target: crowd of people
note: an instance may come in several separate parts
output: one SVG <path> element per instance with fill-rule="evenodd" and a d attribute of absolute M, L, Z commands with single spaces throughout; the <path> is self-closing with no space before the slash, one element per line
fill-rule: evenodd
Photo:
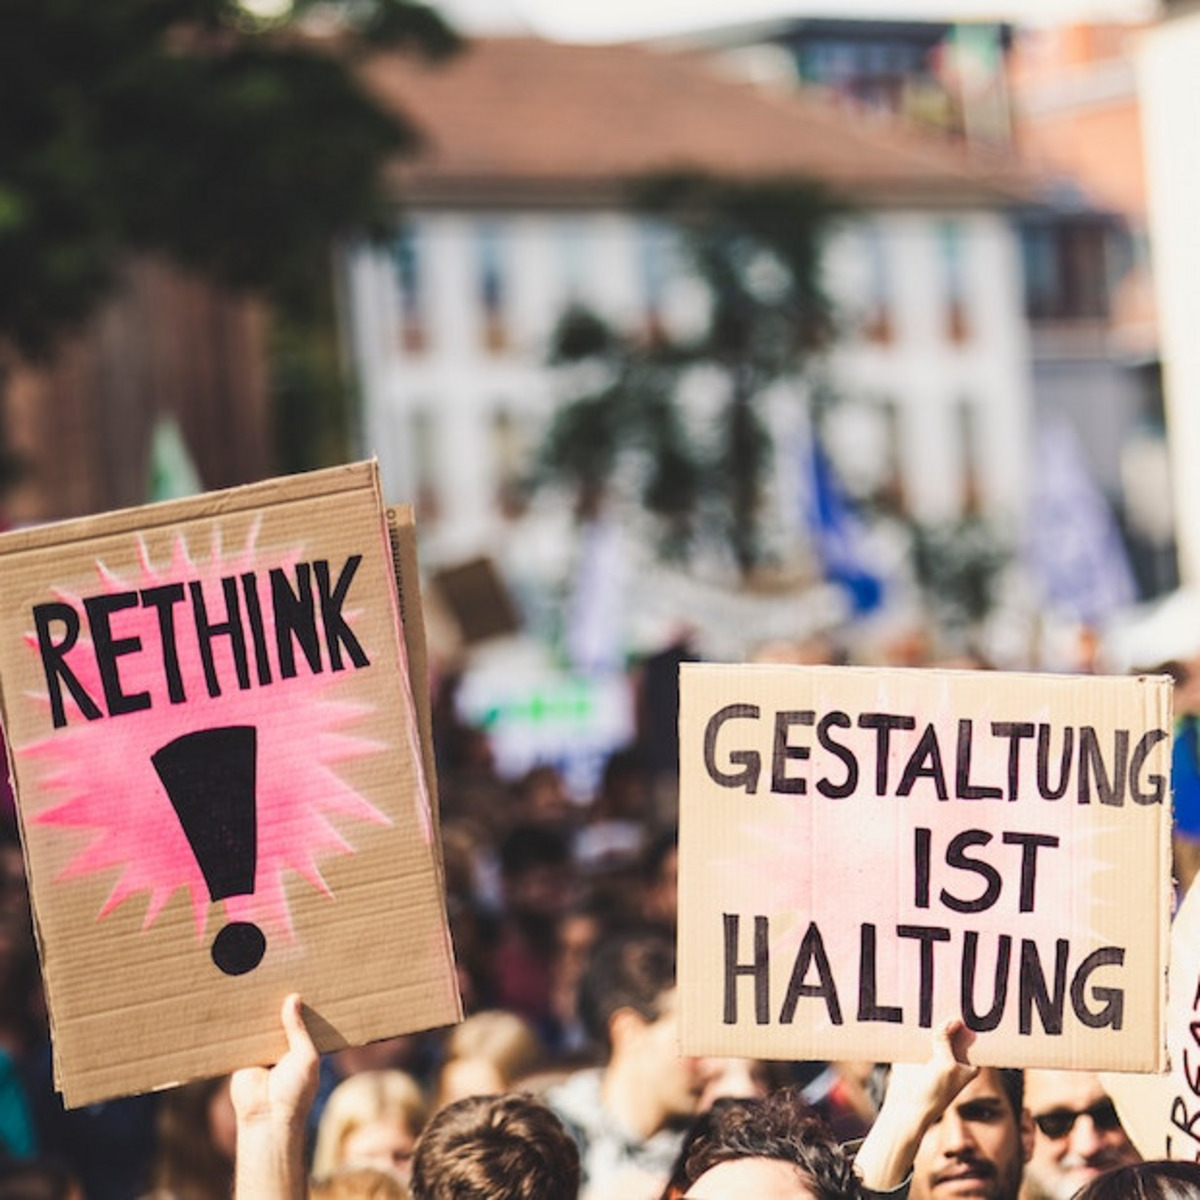
<path fill-rule="evenodd" d="M 283 1010 L 291 1049 L 280 1064 L 67 1112 L 56 1097 L 20 847 L 10 809 L 0 853 L 0 1200 L 227 1200 L 236 1187 L 239 1200 L 370 1197 L 623 1200 L 910 1196 L 915 1200 L 1097 1200 L 1200 1196 L 1200 1166 L 1142 1164 L 1097 1076 L 1082 1072 L 1008 1071 L 972 1067 L 962 1027 L 943 1029 L 926 1064 L 779 1062 L 679 1057 L 675 965 L 677 795 L 670 696 L 641 710 L 639 741 L 612 754 L 590 799 L 571 796 L 558 770 L 541 765 L 515 781 L 498 777 L 485 733 L 460 721 L 450 680 L 433 697 L 447 905 L 467 1019 L 461 1025 L 317 1056 L 296 997 Z M 669 678 L 683 651 L 663 665 Z"/>

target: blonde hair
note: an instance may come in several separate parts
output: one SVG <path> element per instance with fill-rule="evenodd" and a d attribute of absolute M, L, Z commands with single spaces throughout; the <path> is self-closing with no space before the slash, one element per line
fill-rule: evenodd
<path fill-rule="evenodd" d="M 335 1172 L 331 1175 L 314 1181 L 309 1187 L 308 1200 L 411 1200 L 411 1191 L 390 1173 L 369 1168 L 347 1168 Z"/>
<path fill-rule="evenodd" d="M 446 1059 L 480 1059 L 492 1065 L 506 1084 L 512 1084 L 538 1067 L 542 1054 L 540 1042 L 532 1026 L 517 1014 L 507 1011 L 496 1010 L 476 1013 L 454 1028 L 446 1041 Z"/>
<path fill-rule="evenodd" d="M 348 1137 L 359 1128 L 380 1120 L 402 1122 L 415 1138 L 420 1134 L 428 1115 L 428 1108 L 420 1087 L 410 1075 L 398 1070 L 361 1071 L 347 1078 L 331 1092 L 319 1122 L 313 1157 L 313 1175 L 319 1177 L 332 1175 L 343 1163 L 344 1146 Z"/>

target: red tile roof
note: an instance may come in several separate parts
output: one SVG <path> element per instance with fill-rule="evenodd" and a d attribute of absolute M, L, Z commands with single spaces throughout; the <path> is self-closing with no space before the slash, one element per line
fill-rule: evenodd
<path fill-rule="evenodd" d="M 633 45 L 576 45 L 517 37 L 478 39 L 448 64 L 427 66 L 397 55 L 380 56 L 365 67 L 369 84 L 384 101 L 410 116 L 426 135 L 426 151 L 396 174 L 403 195 L 414 202 L 481 204 L 512 203 L 594 203 L 618 199 L 624 180 L 666 168 L 689 168 L 742 177 L 800 176 L 821 181 L 855 201 L 873 204 L 1007 204 L 1031 198 L 1030 182 L 1008 158 L 971 155 L 942 139 L 925 137 L 893 121 L 873 121 L 848 115 L 810 96 L 769 91 L 728 78 L 702 56 Z"/>

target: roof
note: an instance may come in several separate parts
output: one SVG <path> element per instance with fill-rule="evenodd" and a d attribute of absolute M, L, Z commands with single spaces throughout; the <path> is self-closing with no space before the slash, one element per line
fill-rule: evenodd
<path fill-rule="evenodd" d="M 380 55 L 365 66 L 367 82 L 384 103 L 404 112 L 425 134 L 425 151 L 396 171 L 403 196 L 412 202 L 453 204 L 594 203 L 620 199 L 626 180 L 664 169 L 694 169 L 741 178 L 794 176 L 819 181 L 854 202 L 876 205 L 1008 205 L 1029 200 L 1031 188 L 1010 157 L 981 157 L 938 137 L 922 135 L 891 118 L 867 119 L 795 91 L 770 91 L 723 75 L 710 58 L 638 45 L 584 45 L 557 43 L 530 37 L 479 38 L 446 64 L 428 65 L 399 54 Z"/>

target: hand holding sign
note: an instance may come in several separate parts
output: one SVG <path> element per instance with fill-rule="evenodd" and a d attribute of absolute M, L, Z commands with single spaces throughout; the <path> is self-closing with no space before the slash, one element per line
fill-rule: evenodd
<path fill-rule="evenodd" d="M 237 1120 L 237 1143 L 235 1195 L 242 1198 L 301 1198 L 306 1192 L 305 1150 L 307 1117 L 315 1098 L 318 1084 L 319 1055 L 304 1021 L 300 996 L 291 993 L 284 1001 L 281 1016 L 288 1049 L 273 1067 L 240 1068 L 231 1075 L 231 1097 Z"/>
<path fill-rule="evenodd" d="M 958 1019 L 945 1022 L 934 1034 L 931 1057 L 925 1062 L 917 1064 L 897 1063 L 891 1070 L 883 1105 L 855 1159 L 856 1171 L 866 1186 L 875 1191 L 888 1191 L 900 1186 L 908 1174 L 925 1132 L 938 1120 L 952 1101 L 978 1075 L 978 1068 L 969 1062 L 968 1054 L 976 1036 Z"/>

